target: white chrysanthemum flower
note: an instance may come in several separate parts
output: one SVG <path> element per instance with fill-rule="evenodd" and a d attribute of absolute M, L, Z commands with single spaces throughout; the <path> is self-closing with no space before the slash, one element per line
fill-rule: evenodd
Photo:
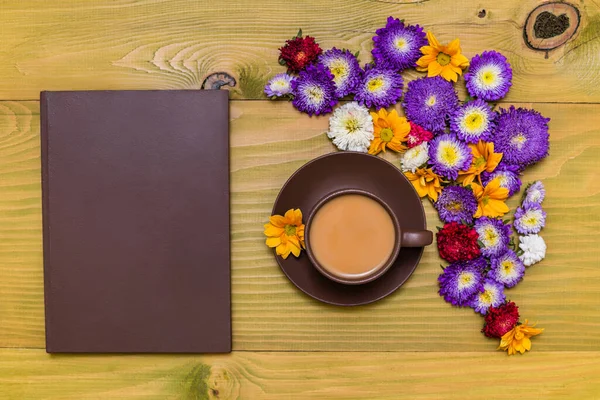
<path fill-rule="evenodd" d="M 419 145 L 409 149 L 405 152 L 401 160 L 401 165 L 402 171 L 415 173 L 418 168 L 429 160 L 429 150 L 427 141 Z"/>
<path fill-rule="evenodd" d="M 547 247 L 545 242 L 543 238 L 535 233 L 531 235 L 523 236 L 519 236 L 519 246 L 523 253 L 523 254 L 519 256 L 525 266 L 530 266 L 540 261 L 545 258 L 546 251 Z"/>
<path fill-rule="evenodd" d="M 362 152 L 367 152 L 370 144 L 374 137 L 374 133 L 373 120 L 367 108 L 358 104 L 357 102 L 350 102 L 336 109 L 329 121 L 329 130 L 326 134 L 340 150 L 346 150 Z"/>

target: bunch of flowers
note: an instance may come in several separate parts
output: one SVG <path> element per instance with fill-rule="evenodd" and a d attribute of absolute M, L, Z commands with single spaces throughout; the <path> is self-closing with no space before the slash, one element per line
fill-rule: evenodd
<path fill-rule="evenodd" d="M 287 73 L 278 74 L 266 84 L 265 93 L 269 98 L 287 97 L 298 110 L 311 116 L 331 113 L 327 135 L 339 150 L 363 152 L 375 155 L 391 150 L 401 154 L 400 167 L 419 195 L 432 201 L 444 225 L 438 229 L 437 242 L 440 257 L 449 263 L 438 279 L 440 295 L 454 306 L 469 307 L 486 318 L 482 333 L 489 337 L 501 338 L 500 348 L 511 354 L 522 353 L 531 347 L 530 337 L 543 331 L 520 323 L 517 306 L 506 298 L 505 290 L 513 287 L 523 279 L 525 268 L 545 258 L 546 245 L 538 234 L 545 224 L 546 214 L 540 206 L 545 194 L 542 183 L 538 181 L 527 187 L 521 206 L 515 211 L 513 224 L 503 217 L 510 211 L 505 201 L 520 191 L 524 169 L 548 156 L 549 144 L 548 119 L 532 109 L 510 107 L 503 109 L 490 102 L 504 99 L 512 84 L 512 69 L 505 56 L 491 49 L 468 59 L 462 52 L 459 38 L 442 45 L 431 31 L 425 32 L 422 27 L 389 17 L 385 26 L 377 30 L 373 38 L 372 61 L 361 68 L 357 53 L 335 47 L 324 52 L 312 37 L 299 34 L 280 49 L 280 63 L 288 68 Z M 273 234 L 267 241 L 269 246 L 278 246 L 278 255 L 297 254 L 303 246 L 303 241 L 291 239 L 284 221 L 268 231 Z M 461 102 L 454 87 L 463 73 L 468 98 Z M 406 84 L 401 73 L 409 68 L 427 74 Z M 518 245 L 513 236 L 513 228 L 518 234 Z"/>

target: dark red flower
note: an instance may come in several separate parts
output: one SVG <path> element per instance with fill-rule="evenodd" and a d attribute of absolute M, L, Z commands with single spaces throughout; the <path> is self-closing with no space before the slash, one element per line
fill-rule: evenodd
<path fill-rule="evenodd" d="M 286 45 L 279 49 L 280 53 L 279 59 L 281 63 L 287 65 L 289 72 L 297 73 L 313 62 L 323 51 L 313 37 L 307 36 L 305 37 L 297 37 L 286 41 Z"/>
<path fill-rule="evenodd" d="M 409 122 L 411 127 L 410 131 L 407 136 L 407 144 L 409 148 L 417 146 L 424 142 L 429 142 L 433 137 L 433 133 L 424 129 L 424 128 L 410 121 Z"/>
<path fill-rule="evenodd" d="M 487 337 L 496 338 L 501 338 L 506 333 L 513 329 L 519 320 L 519 315 L 518 308 L 514 302 L 509 302 L 497 307 L 490 307 L 485 317 L 485 322 L 482 331 Z"/>
<path fill-rule="evenodd" d="M 481 255 L 478 243 L 478 234 L 475 229 L 466 225 L 457 222 L 445 223 L 443 228 L 437 234 L 437 243 L 440 257 L 450 262 L 473 260 Z"/>

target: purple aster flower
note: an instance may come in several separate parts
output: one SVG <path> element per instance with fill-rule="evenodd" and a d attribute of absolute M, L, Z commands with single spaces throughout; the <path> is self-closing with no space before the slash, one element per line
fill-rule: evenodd
<path fill-rule="evenodd" d="M 446 120 L 456 109 L 458 105 L 458 98 L 451 82 L 447 81 L 439 76 L 431 78 L 425 77 L 408 82 L 408 88 L 404 98 L 403 106 L 408 119 L 426 129 L 435 133 L 443 133 L 446 127 Z"/>
<path fill-rule="evenodd" d="M 483 290 L 472 298 L 470 305 L 475 311 L 483 315 L 485 315 L 490 307 L 497 307 L 504 303 L 506 299 L 504 292 L 504 286 L 494 280 L 487 278 L 483 285 Z"/>
<path fill-rule="evenodd" d="M 450 118 L 450 128 L 451 132 L 457 135 L 459 139 L 466 141 L 468 143 L 476 143 L 480 140 L 489 141 L 491 135 L 494 128 L 494 120 L 496 115 L 488 104 L 482 100 L 473 100 L 458 107 Z"/>
<path fill-rule="evenodd" d="M 319 63 L 323 64 L 333 75 L 334 82 L 336 86 L 335 94 L 338 99 L 348 95 L 353 92 L 355 88 L 360 81 L 361 69 L 355 56 L 348 50 L 340 50 L 335 47 L 323 53 L 318 59 Z"/>
<path fill-rule="evenodd" d="M 482 254 L 487 257 L 496 257 L 506 252 L 510 241 L 511 232 L 511 228 L 509 224 L 505 224 L 502 220 L 494 218 L 483 217 L 476 220 L 474 227 L 479 236 L 480 245 Z"/>
<path fill-rule="evenodd" d="M 462 186 L 447 186 L 442 191 L 438 198 L 437 202 L 435 202 L 435 206 L 439 214 L 441 220 L 446 223 L 453 222 L 461 222 L 469 224 L 473 221 L 473 216 L 477 209 L 478 204 L 472 191 L 469 189 Z"/>
<path fill-rule="evenodd" d="M 395 104 L 402 96 L 403 79 L 401 75 L 390 69 L 375 67 L 373 65 L 367 64 L 362 75 L 361 81 L 357 87 L 355 94 L 355 100 L 368 107 L 381 108 L 385 108 Z"/>
<path fill-rule="evenodd" d="M 280 73 L 275 76 L 269 81 L 265 87 L 264 92 L 269 98 L 276 97 L 281 97 L 292 93 L 292 82 L 294 78 L 286 73 Z"/>
<path fill-rule="evenodd" d="M 332 111 L 333 106 L 337 104 L 337 99 L 335 96 L 335 84 L 333 80 L 333 75 L 321 64 L 307 66 L 305 70 L 300 72 L 300 76 L 292 81 L 292 92 L 294 96 L 293 104 L 299 111 L 304 112 L 310 115 L 319 115 L 328 113 Z"/>
<path fill-rule="evenodd" d="M 525 266 L 513 250 L 509 250 L 500 256 L 491 259 L 491 268 L 487 276 L 488 278 L 492 279 L 508 288 L 513 287 L 522 280 L 525 272 Z"/>
<path fill-rule="evenodd" d="M 376 34 L 373 38 L 374 46 L 372 53 L 376 65 L 392 69 L 399 71 L 416 66 L 416 61 L 420 58 L 421 54 L 420 48 L 428 43 L 422 28 L 418 25 L 406 25 L 401 21 L 392 17 L 388 17 L 386 26 L 377 30 Z"/>
<path fill-rule="evenodd" d="M 519 177 L 519 172 L 520 168 L 516 166 L 500 163 L 493 172 L 489 173 L 485 171 L 481 174 L 483 184 L 485 185 L 492 180 L 498 176 L 500 180 L 500 187 L 509 189 L 509 196 L 511 196 L 515 193 L 519 191 L 521 186 L 521 181 Z"/>
<path fill-rule="evenodd" d="M 528 205 L 517 208 L 514 215 L 514 226 L 517 232 L 522 235 L 538 234 L 545 225 L 546 213 L 539 204 L 528 204 Z"/>
<path fill-rule="evenodd" d="M 497 119 L 497 128 L 493 140 L 495 147 L 495 151 L 503 153 L 503 163 L 514 165 L 521 167 L 521 168 L 539 161 L 548 155 L 549 145 L 548 122 L 551 119 L 543 117 L 538 111 L 521 108 L 516 109 L 512 105 L 509 110 L 502 109 Z"/>
<path fill-rule="evenodd" d="M 476 55 L 470 62 L 469 70 L 465 75 L 466 86 L 470 96 L 475 97 L 487 101 L 495 101 L 503 98 L 507 93 L 511 86 L 512 74 L 512 70 L 506 58 L 501 54 L 495 51 L 485 51 L 480 55 Z"/>
<path fill-rule="evenodd" d="M 445 268 L 443 273 L 437 278 L 440 286 L 439 293 L 446 301 L 456 306 L 465 306 L 469 305 L 475 295 L 483 290 L 483 270 L 487 264 L 482 257 L 471 261 L 457 262 L 451 264 Z"/>
<path fill-rule="evenodd" d="M 523 206 L 531 205 L 532 204 L 536 204 L 541 205 L 545 197 L 545 191 L 543 183 L 540 181 L 536 181 L 529 185 L 525 191 L 525 196 L 523 200 Z"/>
<path fill-rule="evenodd" d="M 463 142 L 459 140 L 452 135 L 448 134 L 444 134 L 436 137 L 430 142 L 429 149 L 429 162 L 432 166 L 433 171 L 442 176 L 453 180 L 457 179 L 459 171 L 468 169 L 471 164 L 473 156 L 470 148 Z"/>

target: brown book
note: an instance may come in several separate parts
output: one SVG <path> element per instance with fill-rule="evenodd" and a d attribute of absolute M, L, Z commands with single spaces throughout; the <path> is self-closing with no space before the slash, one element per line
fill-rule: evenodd
<path fill-rule="evenodd" d="M 46 345 L 47 352 L 231 352 L 230 293 L 228 110 L 228 91 L 190 91 L 94 91 L 41 93 L 41 123 Z"/>

